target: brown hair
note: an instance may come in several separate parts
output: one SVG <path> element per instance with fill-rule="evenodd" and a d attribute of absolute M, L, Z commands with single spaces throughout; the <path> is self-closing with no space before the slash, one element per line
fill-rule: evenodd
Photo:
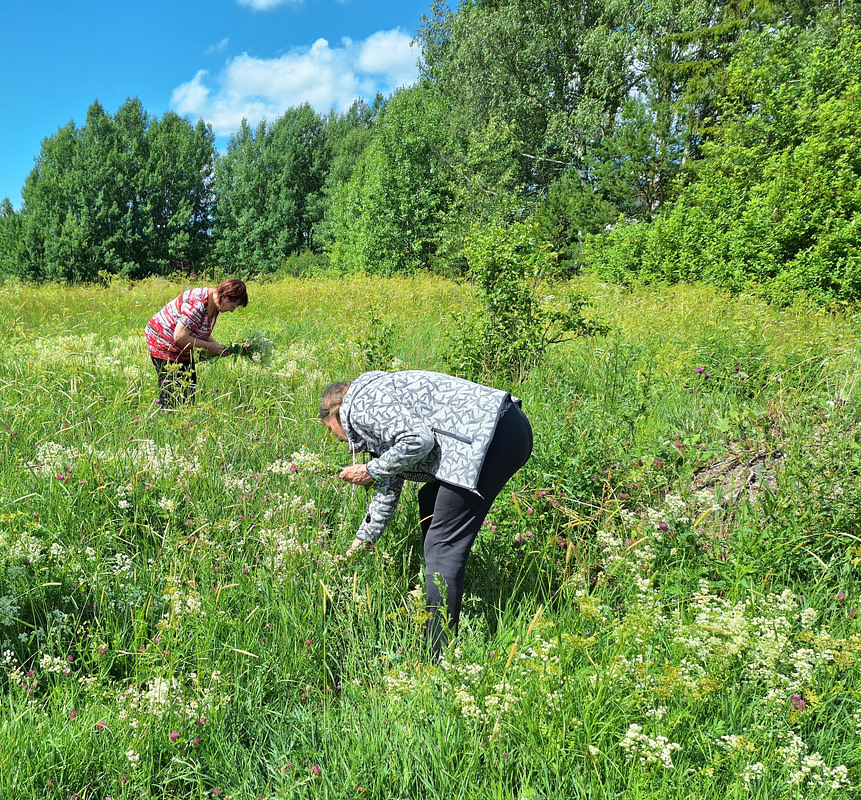
<path fill-rule="evenodd" d="M 248 298 L 246 286 L 242 280 L 231 278 L 222 281 L 215 290 L 220 301 L 231 301 L 236 303 L 242 307 L 246 307 L 248 303 Z"/>
<path fill-rule="evenodd" d="M 334 382 L 325 388 L 321 398 L 319 416 L 320 420 L 324 420 L 333 415 L 339 412 L 343 399 L 352 382 L 350 381 Z"/>

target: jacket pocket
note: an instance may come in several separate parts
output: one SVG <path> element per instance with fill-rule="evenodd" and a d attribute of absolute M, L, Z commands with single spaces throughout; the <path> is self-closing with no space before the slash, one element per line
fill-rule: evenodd
<path fill-rule="evenodd" d="M 467 437 L 447 431 L 442 430 L 435 428 L 431 428 L 432 432 L 435 434 L 443 435 L 461 442 L 467 444 L 472 444 L 474 439 Z"/>

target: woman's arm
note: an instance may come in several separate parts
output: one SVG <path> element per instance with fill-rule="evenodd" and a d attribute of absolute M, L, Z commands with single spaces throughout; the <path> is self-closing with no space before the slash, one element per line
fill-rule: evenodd
<path fill-rule="evenodd" d="M 217 355 L 229 350 L 228 346 L 223 345 L 212 339 L 211 335 L 206 339 L 194 336 L 191 330 L 185 326 L 182 322 L 178 322 L 174 331 L 174 339 L 178 347 L 182 350 L 189 350 L 195 347 L 205 349 Z"/>
<path fill-rule="evenodd" d="M 394 513 L 400 497 L 404 481 L 400 476 L 381 480 L 376 483 L 373 496 L 369 504 L 365 517 L 354 537 L 367 544 L 373 544 L 380 536 Z"/>

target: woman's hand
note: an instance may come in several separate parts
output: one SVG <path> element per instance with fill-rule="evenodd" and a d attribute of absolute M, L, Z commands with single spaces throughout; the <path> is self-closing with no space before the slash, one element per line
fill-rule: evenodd
<path fill-rule="evenodd" d="M 366 486 L 373 483 L 373 479 L 368 472 L 366 465 L 362 464 L 347 466 L 338 473 L 338 477 L 343 480 L 359 486 Z"/>
<path fill-rule="evenodd" d="M 353 556 L 358 552 L 367 549 L 373 549 L 373 545 L 359 538 L 355 538 L 352 543 L 347 549 L 345 554 L 348 558 Z"/>

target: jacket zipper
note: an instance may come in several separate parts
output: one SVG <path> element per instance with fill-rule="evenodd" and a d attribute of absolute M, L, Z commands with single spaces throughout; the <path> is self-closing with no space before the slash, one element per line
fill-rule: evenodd
<path fill-rule="evenodd" d="M 432 432 L 436 434 L 440 434 L 446 436 L 467 444 L 472 444 L 473 440 L 470 438 L 464 437 L 457 434 L 435 428 L 431 428 Z"/>

